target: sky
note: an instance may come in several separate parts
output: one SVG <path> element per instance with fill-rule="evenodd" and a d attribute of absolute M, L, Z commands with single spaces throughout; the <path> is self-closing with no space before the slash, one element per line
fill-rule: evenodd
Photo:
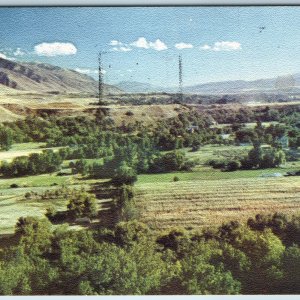
<path fill-rule="evenodd" d="M 81 72 L 97 78 L 97 56 L 99 51 L 105 52 L 102 56 L 104 79 L 106 83 L 114 84 L 123 81 L 136 81 L 165 87 L 178 85 L 178 56 L 182 55 L 183 69 L 183 85 L 187 86 L 211 82 L 234 80 L 251 80 L 281 76 L 300 72 L 300 7 L 283 7 L 110 7 L 20 8 L 0 8 L 0 57 L 18 61 L 29 61 L 47 63 Z"/>

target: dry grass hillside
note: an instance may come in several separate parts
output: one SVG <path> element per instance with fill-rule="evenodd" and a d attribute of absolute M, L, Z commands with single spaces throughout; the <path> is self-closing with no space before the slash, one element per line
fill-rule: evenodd
<path fill-rule="evenodd" d="M 15 89 L 20 90 L 40 92 L 79 93 L 77 92 L 86 93 L 96 93 L 98 88 L 98 83 L 91 77 L 77 72 L 73 70 L 65 69 L 47 64 L 33 63 L 21 63 L 0 58 L 0 84 Z M 113 86 L 105 85 L 105 93 L 119 93 L 121 90 Z"/>

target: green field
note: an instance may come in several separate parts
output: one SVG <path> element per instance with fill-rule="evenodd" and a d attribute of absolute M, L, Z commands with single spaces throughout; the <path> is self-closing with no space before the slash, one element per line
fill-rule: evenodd
<path fill-rule="evenodd" d="M 284 212 L 288 214 L 294 214 L 299 212 L 300 204 L 300 177 L 284 177 L 285 172 L 300 170 L 300 161 L 288 162 L 283 166 L 279 168 L 252 170 L 240 170 L 232 172 L 226 172 L 203 165 L 211 158 L 222 158 L 222 152 L 227 153 L 231 151 L 240 151 L 249 150 L 249 147 L 225 146 L 213 146 L 209 145 L 202 147 L 198 152 L 187 152 L 188 158 L 199 158 L 200 165 L 190 172 L 177 172 L 158 174 L 139 175 L 136 185 L 136 201 L 142 220 L 155 229 L 161 229 L 179 226 L 196 228 L 219 225 L 226 221 L 234 219 L 243 220 L 254 216 L 258 213 Z M 174 177 L 178 177 L 179 181 L 174 182 Z"/>
<path fill-rule="evenodd" d="M 288 213 L 296 213 L 300 206 L 299 189 L 300 177 L 271 177 L 277 173 L 284 174 L 288 171 L 300 170 L 300 162 L 290 162 L 279 168 L 260 170 L 241 170 L 233 172 L 226 172 L 206 166 L 207 160 L 221 158 L 231 153 L 244 153 L 249 150 L 250 146 L 225 146 L 207 145 L 195 152 L 190 152 L 189 149 L 185 149 L 188 159 L 198 159 L 198 165 L 191 172 L 175 172 L 171 173 L 139 175 L 135 185 L 136 193 L 136 203 L 141 215 L 141 220 L 153 227 L 162 229 L 176 226 L 191 227 L 202 227 L 212 225 L 218 225 L 227 220 L 236 219 L 243 220 L 260 212 L 267 212 L 280 211 Z M 70 161 L 64 161 L 62 165 L 63 172 L 70 175 L 59 176 L 55 173 L 15 178 L 0 178 L 0 234 L 12 233 L 16 222 L 20 216 L 37 216 L 42 217 L 49 206 L 53 205 L 59 210 L 66 209 L 67 199 L 47 200 L 36 199 L 26 200 L 24 195 L 29 192 L 41 194 L 48 190 L 54 190 L 63 187 L 78 188 L 83 187 L 87 189 L 101 180 L 83 178 L 78 175 L 72 175 L 68 168 Z M 14 144 L 12 149 L 6 152 L 1 152 L 8 160 L 20 153 L 24 155 L 41 150 L 43 143 Z M 95 162 L 102 162 L 102 158 L 87 160 L 88 164 Z M 98 199 L 98 204 L 110 200 Z M 175 176 L 179 178 L 177 182 L 173 180 Z M 17 185 L 16 189 L 10 186 Z"/>

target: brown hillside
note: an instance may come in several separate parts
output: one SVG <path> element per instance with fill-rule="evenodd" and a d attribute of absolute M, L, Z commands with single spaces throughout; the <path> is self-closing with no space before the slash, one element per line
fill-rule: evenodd
<path fill-rule="evenodd" d="M 27 63 L 23 63 L 15 62 L 0 58 L 0 84 L 13 89 L 37 92 L 48 92 L 71 93 L 88 93 L 97 94 L 98 84 L 93 78 L 77 72 L 73 70 L 65 69 L 47 64 Z M 105 93 L 111 93 L 116 94 L 122 92 L 121 90 L 113 86 L 104 85 Z"/>

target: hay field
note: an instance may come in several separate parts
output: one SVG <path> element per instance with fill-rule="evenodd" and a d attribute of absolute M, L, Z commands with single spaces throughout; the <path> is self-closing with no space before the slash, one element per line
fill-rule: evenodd
<path fill-rule="evenodd" d="M 238 178 L 215 180 L 187 180 L 175 182 L 154 181 L 146 183 L 140 182 L 136 187 L 136 204 L 140 212 L 140 220 L 146 223 L 157 230 L 180 226 L 185 228 L 192 227 L 196 229 L 208 226 L 217 226 L 227 221 L 234 220 L 244 221 L 258 213 L 264 213 L 283 212 L 287 214 L 295 214 L 300 212 L 300 177 L 258 178 Z"/>

